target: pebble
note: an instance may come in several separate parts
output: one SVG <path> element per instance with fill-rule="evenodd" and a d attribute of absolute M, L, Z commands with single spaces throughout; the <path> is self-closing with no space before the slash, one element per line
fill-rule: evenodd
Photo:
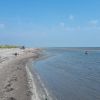
<path fill-rule="evenodd" d="M 9 98 L 6 99 L 8 100 L 17 100 L 13 97 L 9 97 Z"/>

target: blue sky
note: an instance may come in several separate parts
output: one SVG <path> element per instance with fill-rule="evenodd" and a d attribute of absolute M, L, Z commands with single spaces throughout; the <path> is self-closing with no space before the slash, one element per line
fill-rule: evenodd
<path fill-rule="evenodd" d="M 3 44 L 11 44 L 24 45 L 32 47 L 81 47 L 100 46 L 100 0 L 1 0 L 0 3 L 0 43 Z"/>

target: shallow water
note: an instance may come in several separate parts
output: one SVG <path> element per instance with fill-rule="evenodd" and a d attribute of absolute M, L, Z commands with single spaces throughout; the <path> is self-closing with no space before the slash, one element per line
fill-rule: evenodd
<path fill-rule="evenodd" d="M 39 74 L 44 83 L 46 87 L 57 99 L 58 100 L 100 100 L 100 51 L 95 51 L 100 48 L 46 48 L 48 49 L 44 49 L 45 53 L 44 58 L 35 62 L 35 68 Z M 87 56 L 85 53 L 84 55 L 84 50 L 88 50 L 87 49 L 89 50 Z"/>

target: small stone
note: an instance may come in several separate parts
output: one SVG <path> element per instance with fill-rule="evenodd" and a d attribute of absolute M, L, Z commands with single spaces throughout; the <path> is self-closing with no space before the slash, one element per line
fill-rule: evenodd
<path fill-rule="evenodd" d="M 8 100 L 17 100 L 13 97 L 9 97 L 9 98 L 6 99 Z"/>
<path fill-rule="evenodd" d="M 18 67 L 17 66 L 17 70 L 22 70 L 22 68 Z"/>

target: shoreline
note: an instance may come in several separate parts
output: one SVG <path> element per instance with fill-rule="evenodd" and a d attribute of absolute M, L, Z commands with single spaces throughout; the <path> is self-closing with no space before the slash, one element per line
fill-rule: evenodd
<path fill-rule="evenodd" d="M 31 96 L 31 100 L 40 100 L 38 94 L 37 95 L 37 90 L 36 86 L 34 82 L 34 80 L 30 71 L 28 67 L 29 66 L 26 66 L 26 70 L 27 74 L 28 85 L 30 89 L 29 92 L 30 90 Z M 33 94 L 34 94 L 34 95 L 33 96 Z"/>
<path fill-rule="evenodd" d="M 27 49 L 23 51 L 24 50 L 19 50 L 19 51 L 17 49 L 9 49 L 10 53 L 11 54 L 5 54 L 7 53 L 7 49 L 6 48 L 3 52 L 1 49 L 0 53 L 1 51 L 0 55 L 1 57 L 0 61 L 2 60 L 4 56 L 8 56 L 7 57 L 7 60 L 4 61 L 0 63 L 0 100 L 32 100 L 32 97 L 35 100 L 41 100 L 38 96 L 38 92 L 36 91 L 36 87 L 34 83 L 33 85 L 34 87 L 33 92 L 34 92 L 33 94 L 30 90 L 29 82 L 33 81 L 33 84 L 35 80 L 29 79 L 28 78 L 28 74 L 31 77 L 32 74 L 30 73 L 28 68 L 29 66 L 26 67 L 27 63 L 28 63 L 29 59 L 33 59 L 33 60 L 38 58 L 39 56 L 40 49 Z M 19 53 L 19 55 L 15 57 L 13 54 L 16 50 L 17 53 L 17 50 Z M 1 56 L 2 54 L 3 56 Z"/>
<path fill-rule="evenodd" d="M 46 88 L 44 83 L 39 74 L 34 67 L 34 65 L 32 64 L 34 61 L 34 60 L 30 59 L 28 63 L 26 65 L 26 70 L 28 77 L 27 79 L 30 81 L 28 81 L 30 90 L 32 94 L 36 94 L 35 95 L 31 95 L 32 100 L 55 100 L 57 99 L 53 99 L 53 98 L 47 88 Z M 35 60 L 35 61 L 36 61 L 42 57 L 39 57 L 39 58 Z"/>

